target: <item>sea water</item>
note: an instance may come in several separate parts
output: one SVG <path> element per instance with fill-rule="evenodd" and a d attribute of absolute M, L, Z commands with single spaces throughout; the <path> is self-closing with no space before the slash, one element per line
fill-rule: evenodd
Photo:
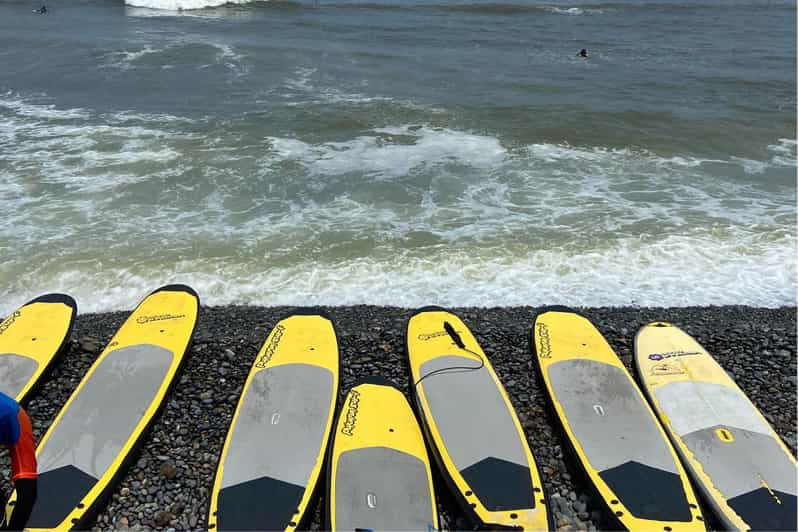
<path fill-rule="evenodd" d="M 205 304 L 312 305 L 376 304 L 417 305 L 796 305 L 796 12 L 795 1 L 631 0 L 598 1 L 476 0 L 326 0 L 223 3 L 219 0 L 49 0 L 47 16 L 32 13 L 38 2 L 0 1 L 0 314 L 45 291 L 65 291 L 78 299 L 82 312 L 131 308 L 142 295 L 164 283 L 185 282 L 196 288 Z"/>

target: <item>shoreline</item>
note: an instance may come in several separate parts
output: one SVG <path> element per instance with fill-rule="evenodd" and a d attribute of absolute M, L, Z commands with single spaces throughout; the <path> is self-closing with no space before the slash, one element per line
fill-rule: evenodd
<path fill-rule="evenodd" d="M 95 528 L 203 529 L 219 454 L 242 387 L 255 356 L 272 327 L 295 307 L 202 306 L 193 342 L 174 387 L 130 466 L 97 516 Z M 729 372 L 795 454 L 796 446 L 796 307 L 758 308 L 739 306 L 654 308 L 621 307 L 576 308 L 595 324 L 633 375 L 632 356 L 634 336 L 641 325 L 656 320 L 672 321 L 697 339 Z M 559 429 L 552 417 L 529 350 L 529 333 L 538 307 L 495 307 L 491 308 L 450 308 L 470 327 L 500 377 L 520 418 L 543 480 L 554 522 L 561 529 L 594 529 L 601 526 L 602 510 L 589 499 L 589 487 L 563 451 Z M 342 307 L 319 307 L 332 317 L 337 332 L 341 361 L 339 404 L 355 379 L 376 373 L 392 380 L 407 394 L 408 388 L 404 341 L 406 321 L 415 309 L 363 305 Z M 27 407 L 38 440 L 88 369 L 130 311 L 78 315 L 70 345 L 52 372 L 45 378 Z M 436 490 L 443 529 L 467 527 L 464 517 L 437 478 Z M 321 526 L 320 505 L 317 501 L 311 530 Z"/>

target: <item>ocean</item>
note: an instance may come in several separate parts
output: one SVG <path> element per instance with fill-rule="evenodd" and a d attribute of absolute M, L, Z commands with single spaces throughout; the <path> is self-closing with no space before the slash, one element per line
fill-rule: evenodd
<path fill-rule="evenodd" d="M 796 304 L 796 9 L 795 1 L 627 0 L 600 1 L 352 0 L 233 2 L 209 0 L 50 0 L 47 16 L 31 13 L 41 2 L 6 0 L 0 6 L 0 315 L 44 292 L 63 291 L 75 296 L 82 312 L 129 309 L 150 290 L 171 281 L 191 284 L 206 304 L 306 305 L 495 306 L 562 304 L 574 306 L 695 306 L 737 304 L 768 307 Z"/>

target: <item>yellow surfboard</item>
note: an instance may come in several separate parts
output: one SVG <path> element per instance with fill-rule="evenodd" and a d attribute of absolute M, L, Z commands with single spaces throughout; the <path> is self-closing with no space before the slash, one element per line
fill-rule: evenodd
<path fill-rule="evenodd" d="M 459 317 L 438 307 L 425 307 L 410 318 L 407 328 L 407 350 L 412 381 L 411 387 L 428 440 L 445 479 L 462 507 L 474 523 L 484 527 L 511 527 L 529 530 L 544 530 L 552 528 L 544 497 L 541 479 L 518 417 L 498 377 L 473 335 Z"/>
<path fill-rule="evenodd" d="M 339 352 L 333 324 L 329 318 L 315 311 L 305 311 L 282 320 L 272 330 L 254 361 L 248 378 L 245 384 L 223 448 L 212 493 L 208 522 L 208 530 L 293 530 L 304 525 L 313 512 L 311 503 L 326 454 L 337 401 L 339 373 Z"/>
<path fill-rule="evenodd" d="M 67 345 L 77 311 L 77 305 L 69 295 L 53 293 L 41 296 L 27 303 L 7 316 L 0 324 L 0 391 L 24 404 L 30 397 L 41 377 L 45 375 L 54 364 Z"/>
<path fill-rule="evenodd" d="M 94 516 L 104 496 L 108 495 L 124 472 L 142 435 L 151 424 L 164 400 L 184 357 L 196 325 L 199 301 L 195 292 L 185 285 L 169 285 L 161 288 L 147 296 L 130 315 L 88 371 L 37 446 L 38 476 L 38 495 L 26 530 L 64 530 L 79 528 Z M 6 507 L 7 518 L 16 500 L 16 496 L 13 492 Z"/>
<path fill-rule="evenodd" d="M 420 428 L 404 394 L 389 381 L 380 377 L 371 377 L 360 380 L 348 393 L 338 418 L 328 467 L 327 506 L 326 518 L 328 529 L 345 531 L 364 530 L 399 530 L 428 531 L 438 529 L 438 517 L 430 465 Z"/>
<path fill-rule="evenodd" d="M 598 330 L 584 317 L 565 308 L 556 307 L 538 314 L 534 324 L 533 342 L 537 363 L 552 404 L 564 430 L 566 440 L 616 524 L 630 530 L 670 531 L 705 530 L 706 526 L 687 476 L 663 430 L 628 371 Z"/>
<path fill-rule="evenodd" d="M 635 361 L 644 390 L 689 472 L 724 528 L 744 530 L 796 530 L 796 500 L 798 471 L 794 457 L 760 412 L 732 379 L 703 347 L 685 332 L 667 322 L 655 322 L 641 328 L 635 339 Z"/>

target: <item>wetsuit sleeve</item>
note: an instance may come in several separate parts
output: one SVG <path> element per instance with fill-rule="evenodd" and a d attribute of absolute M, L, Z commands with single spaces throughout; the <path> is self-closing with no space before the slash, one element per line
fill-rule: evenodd
<path fill-rule="evenodd" d="M 9 530 L 22 530 L 30 517 L 37 494 L 37 465 L 35 451 L 35 443 L 30 420 L 25 410 L 20 407 L 17 414 L 18 430 L 18 437 L 16 443 L 10 446 L 12 466 L 12 476 L 17 497 L 16 502 L 8 523 L 5 528 Z"/>
<path fill-rule="evenodd" d="M 17 416 L 19 428 L 19 435 L 16 443 L 10 446 L 12 466 L 12 480 L 16 482 L 18 479 L 35 479 L 37 476 L 37 465 L 35 451 L 35 444 L 31 422 L 25 410 L 20 407 Z"/>

